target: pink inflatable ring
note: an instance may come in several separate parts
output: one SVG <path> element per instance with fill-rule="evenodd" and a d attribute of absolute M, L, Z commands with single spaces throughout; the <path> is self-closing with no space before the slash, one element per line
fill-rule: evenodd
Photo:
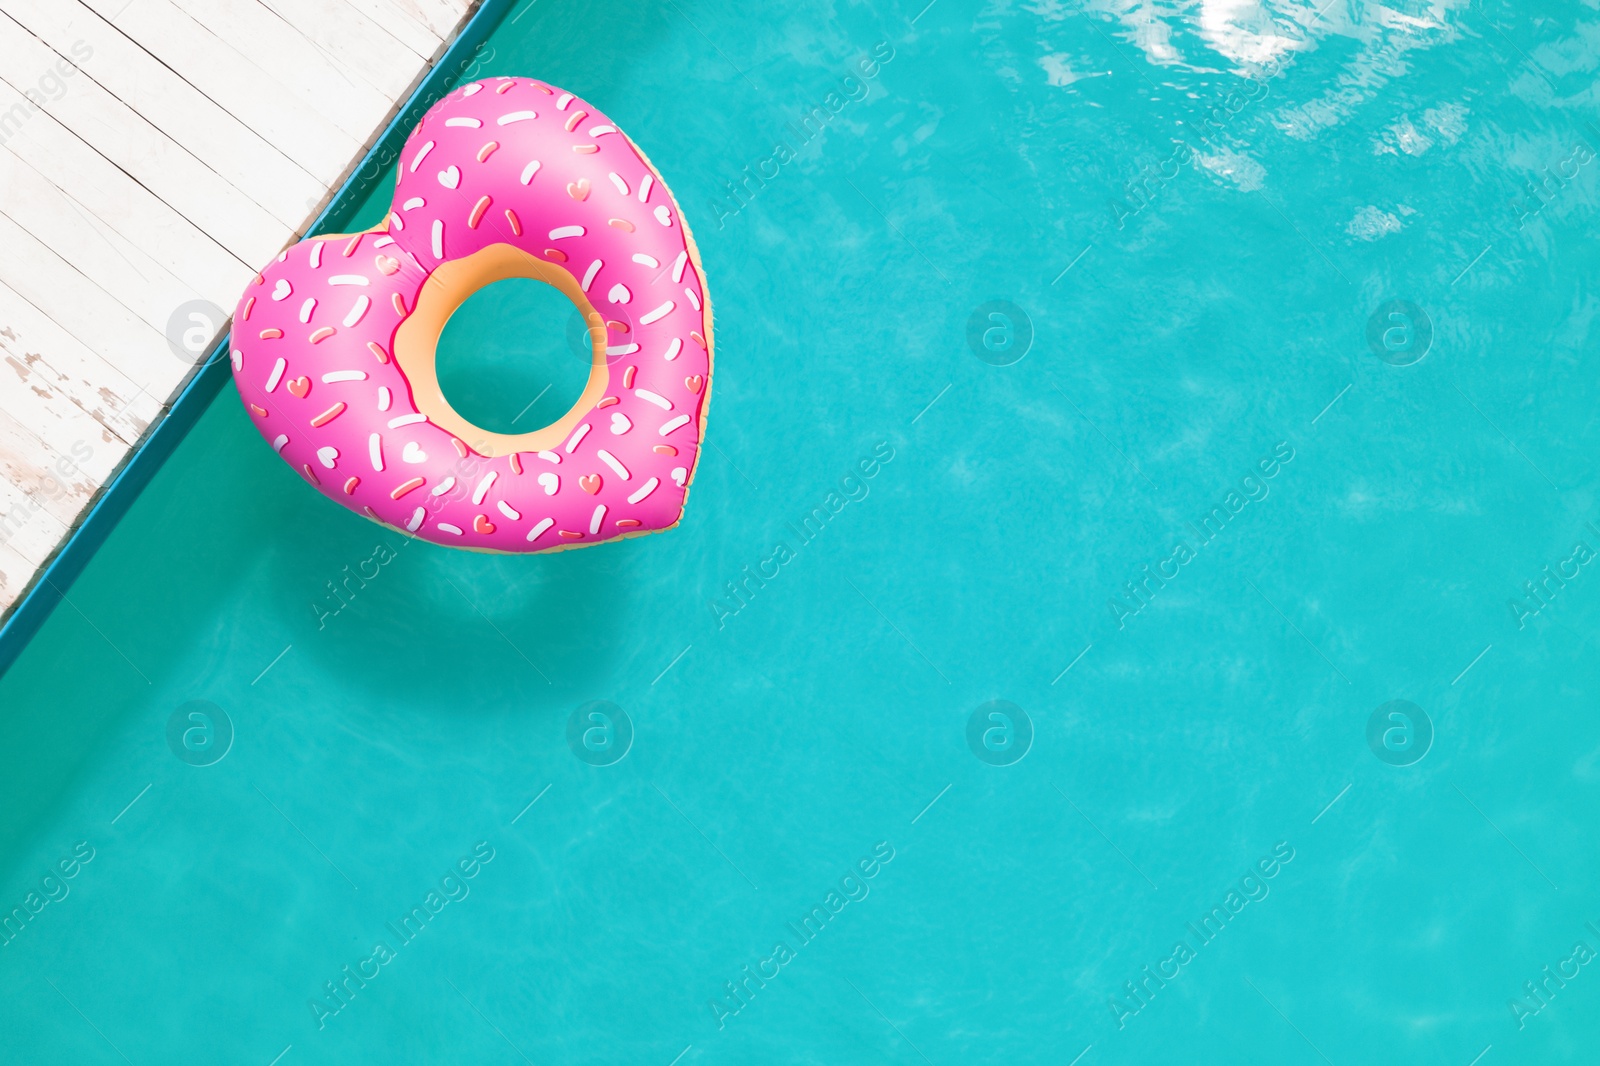
<path fill-rule="evenodd" d="M 711 307 L 696 246 L 671 194 L 642 152 L 600 112 L 572 95 L 530 79 L 496 78 L 465 85 L 430 108 L 403 148 L 391 211 L 381 226 L 359 234 L 309 237 L 279 256 L 247 289 L 235 313 L 231 356 L 235 381 L 251 419 L 284 460 L 327 497 L 374 520 L 440 544 L 484 551 L 537 553 L 669 529 L 679 521 L 698 458 L 709 396 L 713 350 Z M 435 365 L 436 343 L 449 317 L 474 291 L 513 276 L 543 280 L 568 295 L 590 324 L 594 350 L 588 384 L 574 407 L 557 422 L 534 432 L 502 435 L 476 427 L 453 410 L 440 391 Z"/>

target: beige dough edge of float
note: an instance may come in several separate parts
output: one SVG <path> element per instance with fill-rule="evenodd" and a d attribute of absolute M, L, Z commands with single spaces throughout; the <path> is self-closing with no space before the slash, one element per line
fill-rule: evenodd
<path fill-rule="evenodd" d="M 474 449 L 491 459 L 516 452 L 543 450 L 565 439 L 573 426 L 603 397 L 609 384 L 604 319 L 568 271 L 505 243 L 496 243 L 462 259 L 445 261 L 427 277 L 416 306 L 397 327 L 392 354 L 411 387 L 413 401 L 428 420 L 465 441 L 475 440 Z M 450 316 L 473 294 L 495 281 L 526 277 L 552 285 L 570 299 L 590 325 L 593 352 L 589 378 L 578 400 L 560 419 L 538 430 L 517 434 L 495 433 L 478 427 L 454 410 L 443 395 L 436 369 L 437 343 Z M 701 283 L 705 307 L 705 334 L 708 362 L 694 459 L 685 482 L 685 496 L 678 518 L 666 528 L 618 534 L 603 541 L 556 546 L 535 552 L 509 552 L 488 548 L 442 545 L 456 550 L 509 555 L 550 554 L 670 531 L 681 523 L 700 458 L 710 404 L 714 362 L 712 301 L 698 248 L 685 215 L 664 179 L 658 183 L 667 193 L 685 235 L 687 250 Z M 353 512 L 383 527 L 414 539 L 424 539 L 363 512 Z M 660 175 L 645 153 L 629 138 L 627 142 L 653 172 Z M 315 235 L 324 241 L 353 237 L 354 233 Z M 385 232 L 389 218 L 387 213 L 383 221 L 362 233 Z"/>

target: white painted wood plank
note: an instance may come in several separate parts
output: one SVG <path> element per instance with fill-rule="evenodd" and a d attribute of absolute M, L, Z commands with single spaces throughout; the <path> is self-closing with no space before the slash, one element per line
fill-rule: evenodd
<path fill-rule="evenodd" d="M 0 283 L 0 359 L 5 365 L 2 369 L 32 385 L 37 377 L 41 385 L 59 390 L 125 441 L 135 442 L 162 409 L 162 398 L 138 386 L 50 317 L 8 287 Z"/>
<path fill-rule="evenodd" d="M 159 197 L 245 262 L 259 261 L 282 246 L 285 225 L 207 165 L 80 71 L 67 80 L 67 90 L 55 99 L 39 93 L 42 111 L 27 113 L 6 143 L 15 153 L 46 172 L 81 171 L 84 179 L 111 190 L 128 176 Z M 60 57 L 27 31 L 0 14 L 0 77 L 4 82 L 0 123 L 13 114 L 36 71 L 49 70 Z"/>
<path fill-rule="evenodd" d="M 420 57 L 431 57 L 440 45 L 440 37 L 432 31 L 416 13 L 404 10 L 389 0 L 345 0 L 350 6 Z"/>
<path fill-rule="evenodd" d="M 453 38 L 471 5 L 467 0 L 388 0 L 394 7 L 414 17 L 425 25 L 443 42 Z"/>
<path fill-rule="evenodd" d="M 2 613 L 18 599 L 37 568 L 37 564 L 21 555 L 14 549 L 4 543 L 0 543 L 0 613 Z"/>
<path fill-rule="evenodd" d="M 24 554 L 48 553 L 62 534 L 74 525 L 79 514 L 92 499 L 100 483 L 89 476 L 71 459 L 57 457 L 44 449 L 37 436 L 4 412 L 0 412 L 0 479 L 13 494 L 13 501 L 26 504 L 32 518 L 7 541 Z"/>
<path fill-rule="evenodd" d="M 7 149 L 0 149 L 0 212 L 69 261 L 159 331 L 164 331 L 174 309 L 197 298 L 225 302 L 253 276 L 254 271 L 207 239 L 145 192 L 137 205 L 126 202 L 143 191 L 131 180 L 118 183 L 122 187 L 93 207 L 76 199 Z M 184 271 L 186 278 L 174 277 L 173 269 Z M 94 196 L 98 190 L 88 185 L 86 193 Z"/>
<path fill-rule="evenodd" d="M 0 213 L 0 280 L 51 318 L 70 325 L 73 334 L 121 371 L 128 379 L 164 401 L 181 374 L 178 359 L 167 346 L 162 331 L 147 324 L 86 277 L 83 273 Z"/>
<path fill-rule="evenodd" d="M 323 111 L 348 134 L 364 143 L 393 103 L 390 97 L 344 68 L 335 55 L 322 48 L 256 0 L 170 0 L 177 7 L 237 51 L 261 57 L 278 82 L 287 85 L 303 101 Z"/>
<path fill-rule="evenodd" d="M 32 429 L 49 451 L 58 455 L 81 455 L 85 447 L 105 465 L 97 467 L 91 462 L 85 467 L 98 482 L 115 465 L 116 459 L 132 442 L 116 435 L 42 376 L 28 371 L 26 365 L 0 361 L 0 410 Z"/>
<path fill-rule="evenodd" d="M 90 8 L 108 20 L 166 66 L 182 72 L 183 78 L 244 124 L 275 145 L 311 175 L 338 173 L 361 147 L 361 141 L 339 129 L 323 113 L 280 84 L 247 53 L 242 54 L 166 0 L 82 0 Z"/>
<path fill-rule="evenodd" d="M 341 66 L 363 79 L 393 100 L 403 93 L 427 58 L 408 48 L 356 9 L 338 0 L 256 0 L 295 28 L 315 45 L 335 57 Z"/>
<path fill-rule="evenodd" d="M 318 180 L 146 52 L 78 0 L 5 0 L 5 13 L 65 57 L 74 46 L 93 48 L 92 58 L 82 61 L 80 76 L 87 76 L 166 132 L 292 230 L 300 228 L 308 213 L 304 206 Z"/>

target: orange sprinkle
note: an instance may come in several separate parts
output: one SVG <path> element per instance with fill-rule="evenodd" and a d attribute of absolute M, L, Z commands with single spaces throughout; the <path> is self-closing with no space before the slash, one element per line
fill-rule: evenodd
<path fill-rule="evenodd" d="M 273 328 L 260 331 L 259 338 L 263 340 L 272 339 L 278 339 L 284 336 L 282 329 Z"/>
<path fill-rule="evenodd" d="M 388 363 L 389 357 L 382 347 L 375 342 L 369 341 L 367 345 L 368 348 L 380 363 Z"/>
<path fill-rule="evenodd" d="M 555 248 L 546 248 L 543 253 L 546 257 L 556 261 L 564 262 L 568 260 L 567 254 Z"/>
<path fill-rule="evenodd" d="M 488 195 L 483 195 L 475 205 L 469 216 L 468 222 L 469 228 L 476 229 L 481 221 L 488 208 L 492 202 L 492 198 Z"/>
<path fill-rule="evenodd" d="M 336 329 L 333 327 L 322 327 L 312 333 L 309 339 L 311 344 L 316 344 L 336 334 Z"/>
<path fill-rule="evenodd" d="M 421 477 L 416 477 L 399 485 L 390 493 L 391 499 L 398 500 L 410 492 L 420 487 L 425 484 L 425 479 Z"/>
<path fill-rule="evenodd" d="M 642 524 L 639 520 L 629 519 L 619 519 L 615 524 L 620 528 L 628 528 L 637 527 Z"/>
<path fill-rule="evenodd" d="M 515 82 L 511 79 L 507 79 L 500 85 L 495 90 L 497 94 L 503 94 L 514 86 Z"/>
<path fill-rule="evenodd" d="M 253 284 L 257 286 L 264 284 L 264 276 L 259 273 L 255 276 Z"/>
<path fill-rule="evenodd" d="M 543 84 L 536 82 L 531 82 L 532 86 L 548 95 L 554 95 L 553 90 L 549 87 Z"/>
<path fill-rule="evenodd" d="M 486 161 L 500 146 L 497 141 L 490 141 L 480 148 L 476 156 L 477 162 L 482 163 Z"/>
<path fill-rule="evenodd" d="M 560 537 L 571 539 L 581 539 L 584 535 L 580 532 L 574 532 L 563 530 L 559 530 L 558 533 Z"/>
<path fill-rule="evenodd" d="M 407 312 L 402 294 L 396 292 L 392 294 L 392 303 L 397 313 L 403 316 L 407 315 Z"/>
<path fill-rule="evenodd" d="M 355 489 L 360 483 L 360 477 L 351 476 L 345 483 L 342 490 L 348 495 L 353 493 Z"/>
<path fill-rule="evenodd" d="M 458 453 L 459 457 L 465 459 L 468 455 L 468 450 L 466 445 L 456 437 L 452 436 L 451 441 Z"/>
<path fill-rule="evenodd" d="M 311 420 L 310 425 L 314 428 L 319 428 L 335 419 L 347 409 L 347 403 L 340 401 Z"/>
<path fill-rule="evenodd" d="M 253 295 L 245 301 L 242 319 L 247 321 L 253 309 L 256 299 Z M 260 279 L 257 280 L 259 284 Z"/>
<path fill-rule="evenodd" d="M 592 154 L 598 152 L 598 146 L 591 144 L 587 145 L 575 145 L 572 150 L 576 153 L 581 154 Z"/>
<path fill-rule="evenodd" d="M 596 409 L 602 409 L 620 403 L 619 397 L 609 396 L 604 398 L 596 404 Z"/>
<path fill-rule="evenodd" d="M 672 456 L 677 454 L 677 449 L 669 445 L 655 445 L 652 450 L 658 454 Z"/>
<path fill-rule="evenodd" d="M 247 404 L 249 411 L 259 417 L 268 417 L 268 412 L 264 409 L 252 403 Z"/>
<path fill-rule="evenodd" d="M 629 365 L 624 372 L 623 381 L 624 388 L 633 388 L 633 382 L 637 369 L 637 365 Z"/>
<path fill-rule="evenodd" d="M 614 218 L 608 220 L 608 225 L 622 230 L 626 232 L 635 232 L 635 227 L 632 223 L 622 219 Z"/>
<path fill-rule="evenodd" d="M 570 115 L 564 127 L 567 132 L 572 132 L 581 121 L 587 114 L 587 112 L 579 110 Z"/>
<path fill-rule="evenodd" d="M 355 234 L 347 244 L 343 250 L 342 255 L 348 257 L 354 253 L 362 238 L 366 234 Z"/>
<path fill-rule="evenodd" d="M 625 323 L 613 320 L 609 320 L 605 323 L 609 329 L 625 334 L 630 332 L 630 326 Z"/>
<path fill-rule="evenodd" d="M 305 476 L 312 484 L 320 486 L 320 481 L 308 464 L 303 464 L 302 468 Z"/>
<path fill-rule="evenodd" d="M 697 345 L 703 349 L 706 349 L 707 345 L 705 340 L 698 331 L 691 331 L 690 337 Z"/>
<path fill-rule="evenodd" d="M 513 210 L 507 208 L 504 212 L 515 236 L 521 236 L 523 232 L 519 219 Z"/>
<path fill-rule="evenodd" d="M 381 522 L 381 520 L 377 514 L 373 510 L 369 505 L 363 508 L 364 513 L 373 519 Z"/>
<path fill-rule="evenodd" d="M 509 464 L 513 473 L 519 475 L 523 473 L 519 454 L 514 452 L 509 455 Z"/>

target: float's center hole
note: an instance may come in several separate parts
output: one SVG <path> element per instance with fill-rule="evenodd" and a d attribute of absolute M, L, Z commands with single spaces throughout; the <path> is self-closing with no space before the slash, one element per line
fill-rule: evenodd
<path fill-rule="evenodd" d="M 493 282 L 471 295 L 447 320 L 436 349 L 436 371 L 443 396 L 462 417 L 488 431 L 508 434 L 535 431 L 556 421 L 570 409 L 582 393 L 589 376 L 592 348 L 582 317 L 569 299 L 553 286 L 534 279 L 514 278 Z"/>

